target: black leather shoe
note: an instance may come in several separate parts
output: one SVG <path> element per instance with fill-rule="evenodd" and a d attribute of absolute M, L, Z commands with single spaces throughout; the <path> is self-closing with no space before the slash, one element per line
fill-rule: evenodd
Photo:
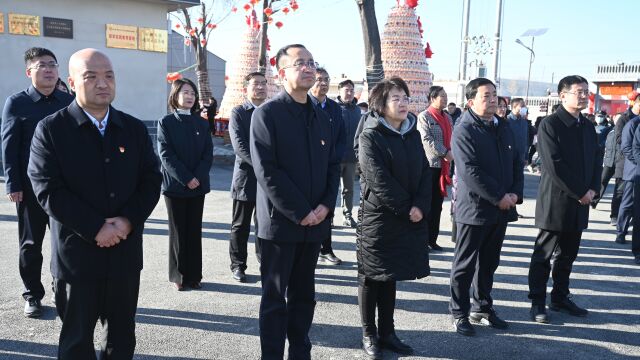
<path fill-rule="evenodd" d="M 470 320 L 466 317 L 461 317 L 463 318 L 454 318 L 453 321 L 453 325 L 457 333 L 458 333 L 465 336 L 474 336 L 475 334 L 475 330 L 469 321 Z"/>
<path fill-rule="evenodd" d="M 625 236 L 621 237 L 617 236 L 615 240 L 615 243 L 620 244 L 626 244 L 626 241 L 624 237 Z"/>
<path fill-rule="evenodd" d="M 432 251 L 443 251 L 443 248 L 437 244 L 430 244 L 429 247 Z"/>
<path fill-rule="evenodd" d="M 331 253 L 323 254 L 321 253 L 319 256 L 319 260 L 323 262 L 326 262 L 335 265 L 339 265 L 342 263 L 341 259 L 337 258 L 333 252 L 329 252 Z"/>
<path fill-rule="evenodd" d="M 380 360 L 382 359 L 382 352 L 378 343 L 378 338 L 371 336 L 367 336 L 362 338 L 362 347 L 365 353 L 369 359 Z"/>
<path fill-rule="evenodd" d="M 635 264 L 636 264 L 640 265 L 640 255 L 636 255 L 635 258 Z"/>
<path fill-rule="evenodd" d="M 610 221 L 610 225 L 613 226 L 617 226 L 617 218 L 611 218 Z"/>
<path fill-rule="evenodd" d="M 31 318 L 38 318 L 42 316 L 42 309 L 41 300 L 31 299 L 25 302 L 24 313 L 25 316 Z"/>
<path fill-rule="evenodd" d="M 399 354 L 405 355 L 409 355 L 413 353 L 413 349 L 408 345 L 402 342 L 397 336 L 394 331 L 392 333 L 386 336 L 380 338 L 380 343 L 382 347 Z"/>
<path fill-rule="evenodd" d="M 569 296 L 560 302 L 551 302 L 549 305 L 549 309 L 555 311 L 560 311 L 565 312 L 573 316 L 583 317 L 588 314 L 588 310 L 579 307 L 571 300 L 571 296 Z"/>
<path fill-rule="evenodd" d="M 530 312 L 531 319 L 536 322 L 545 324 L 549 323 L 549 318 L 544 304 L 540 304 L 538 305 L 532 305 Z"/>
<path fill-rule="evenodd" d="M 244 271 L 240 269 L 233 269 L 232 272 L 233 279 L 237 281 L 242 283 L 246 282 L 246 276 Z"/>
<path fill-rule="evenodd" d="M 492 308 L 487 312 L 472 312 L 469 317 L 470 321 L 473 323 L 487 325 L 499 329 L 505 329 L 509 326 L 507 322 L 503 320 L 498 317 L 496 311 Z"/>

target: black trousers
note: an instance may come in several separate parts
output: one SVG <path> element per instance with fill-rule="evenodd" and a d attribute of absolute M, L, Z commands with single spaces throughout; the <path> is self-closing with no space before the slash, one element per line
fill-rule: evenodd
<path fill-rule="evenodd" d="M 330 232 L 328 237 L 323 240 L 321 244 L 320 253 L 323 254 L 328 254 L 333 253 L 332 244 L 332 232 Z M 331 218 L 331 223 L 333 227 L 333 214 L 330 214 Z"/>
<path fill-rule="evenodd" d="M 100 346 L 99 358 L 105 360 L 132 360 L 136 343 L 135 334 L 135 315 L 137 306 L 140 278 L 140 272 L 125 278 L 85 280 L 76 280 L 66 284 L 67 299 L 59 341 L 58 356 L 59 360 L 96 359 L 93 338 L 96 321 L 100 319 L 103 331 Z"/>
<path fill-rule="evenodd" d="M 605 166 L 604 165 L 602 172 L 600 186 L 599 196 L 597 200 L 593 200 L 597 205 L 599 202 L 603 197 L 606 191 L 609 182 L 614 173 L 615 169 L 616 168 Z"/>
<path fill-rule="evenodd" d="M 229 251 L 231 262 L 230 266 L 231 270 L 239 269 L 245 271 L 247 267 L 247 260 L 248 254 L 247 249 L 247 245 L 250 233 L 251 219 L 253 218 L 255 229 L 255 252 L 259 263 L 260 261 L 260 242 L 257 236 L 258 230 L 258 224 L 255 209 L 255 202 L 251 201 L 243 201 L 234 199 L 232 207 L 232 218 Z"/>
<path fill-rule="evenodd" d="M 169 228 L 169 280 L 174 283 L 183 284 L 188 284 L 202 281 L 202 221 L 204 201 L 205 195 L 200 196 L 183 198 L 165 196 L 165 200 L 168 214 Z"/>
<path fill-rule="evenodd" d="M 632 231 L 632 252 L 634 256 L 640 256 L 640 225 L 638 226 L 633 226 Z M 633 219 L 640 219 L 640 198 L 634 198 L 633 209 Z M 640 193 L 640 182 L 634 182 L 635 190 L 633 191 Z"/>
<path fill-rule="evenodd" d="M 29 300 L 33 299 L 40 300 L 44 297 L 45 290 L 41 280 L 41 276 L 43 260 L 42 251 L 42 245 L 46 230 L 49 223 L 49 218 L 37 201 L 31 189 L 26 189 L 23 193 L 23 201 L 16 204 L 18 223 L 19 247 L 19 271 L 24 287 L 24 291 L 22 295 L 25 300 Z"/>
<path fill-rule="evenodd" d="M 625 181 L 623 193 L 621 200 L 617 219 L 616 236 L 618 238 L 624 239 L 628 231 L 628 228 L 633 217 L 634 207 L 634 187 L 635 189 L 634 181 Z"/>
<path fill-rule="evenodd" d="M 532 144 L 529 148 L 528 154 L 528 158 L 527 159 L 529 163 L 530 164 L 531 164 L 533 159 L 533 155 L 535 154 L 537 150 L 537 146 Z"/>
<path fill-rule="evenodd" d="M 451 298 L 449 309 L 452 315 L 456 318 L 468 317 L 470 311 L 477 312 L 486 312 L 494 305 L 491 295 L 494 274 L 499 264 L 500 253 L 506 230 L 507 222 L 502 222 L 497 224 L 485 225 L 472 225 L 457 223 L 457 237 L 451 273 L 450 284 Z M 470 287 L 472 287 L 473 306 L 470 305 Z"/>
<path fill-rule="evenodd" d="M 551 272 L 553 283 L 551 295 L 551 302 L 562 302 L 569 294 L 569 279 L 572 269 L 572 265 L 576 258 L 578 253 L 582 232 L 564 232 L 552 231 L 540 229 L 538 236 L 535 243 L 530 265 L 528 277 L 529 287 L 529 297 L 534 305 L 541 305 L 545 304 L 547 283 Z M 553 258 L 553 266 L 550 265 Z"/>
<path fill-rule="evenodd" d="M 377 281 L 365 278 L 360 283 L 358 287 L 358 300 L 360 311 L 364 337 L 376 336 L 384 337 L 394 332 L 394 315 L 396 295 L 396 281 Z M 376 323 L 375 319 L 376 307 L 378 311 L 378 326 L 376 329 Z"/>
<path fill-rule="evenodd" d="M 617 219 L 619 212 L 621 202 L 625 186 L 625 181 L 620 178 L 616 178 L 615 181 L 614 187 L 611 204 L 611 210 L 610 219 Z"/>
<path fill-rule="evenodd" d="M 431 168 L 432 179 L 431 206 L 429 213 L 427 216 L 428 226 L 428 245 L 432 245 L 436 244 L 439 233 L 442 208 L 444 198 L 441 193 L 439 182 L 441 172 L 441 168 Z"/>
<path fill-rule="evenodd" d="M 315 285 L 314 276 L 319 253 L 320 244 L 307 242 L 293 243 L 261 239 L 262 260 L 260 265 L 262 289 L 262 294 L 259 317 L 261 352 L 263 360 L 283 359 L 286 338 L 289 342 L 289 359 L 296 360 L 310 359 L 311 343 L 308 335 L 312 322 L 316 303 L 315 298 Z"/>

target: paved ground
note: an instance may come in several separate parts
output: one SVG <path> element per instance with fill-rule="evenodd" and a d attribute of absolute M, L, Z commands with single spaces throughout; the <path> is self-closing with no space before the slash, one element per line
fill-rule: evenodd
<path fill-rule="evenodd" d="M 613 241 L 613 229 L 608 223 L 608 211 L 592 211 L 591 228 L 584 233 L 580 254 L 574 267 L 571 286 L 578 304 L 585 306 L 592 312 L 585 319 L 552 312 L 552 325 L 539 325 L 528 320 L 527 273 L 530 255 L 537 230 L 533 226 L 534 200 L 527 200 L 518 210 L 527 217 L 509 226 L 502 254 L 501 265 L 497 272 L 494 294 L 498 311 L 512 326 L 507 332 L 480 326 L 476 338 L 466 338 L 454 333 L 447 314 L 449 273 L 452 256 L 449 216 L 443 216 L 440 243 L 446 251 L 430 255 L 432 274 L 429 278 L 399 284 L 395 319 L 398 334 L 416 349 L 416 355 L 402 359 L 442 358 L 457 359 L 613 359 L 640 358 L 640 266 L 633 264 L 629 246 L 616 245 Z M 260 286 L 255 256 L 249 258 L 249 283 L 241 284 L 232 281 L 229 270 L 228 239 L 231 205 L 228 192 L 232 169 L 229 165 L 216 165 L 212 172 L 214 190 L 206 198 L 203 248 L 204 286 L 202 290 L 177 293 L 167 279 L 167 229 L 165 205 L 162 199 L 147 223 L 145 243 L 145 267 L 143 271 L 137 319 L 137 359 L 259 359 L 258 316 Z M 333 231 L 336 254 L 346 262 L 338 267 L 319 265 L 316 276 L 318 305 L 311 333 L 314 359 L 365 359 L 359 346 L 361 332 L 358 308 L 353 229 L 338 228 Z M 44 300 L 45 314 L 41 320 L 27 319 L 22 316 L 21 283 L 18 275 L 17 254 L 17 223 L 13 206 L 2 198 L 0 202 L 0 285 L 0 359 L 55 359 L 60 325 L 48 293 Z M 526 194 L 531 198 L 537 190 L 537 176 L 527 175 Z M 42 278 L 49 283 L 50 276 L 45 266 Z M 608 210 L 610 202 L 608 197 L 599 206 Z M 44 250 L 45 259 L 49 258 L 50 246 L 46 244 Z M 398 359 L 395 355 L 385 351 L 385 359 Z"/>

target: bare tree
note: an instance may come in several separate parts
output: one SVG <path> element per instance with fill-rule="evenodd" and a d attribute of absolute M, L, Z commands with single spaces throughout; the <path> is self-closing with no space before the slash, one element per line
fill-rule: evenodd
<path fill-rule="evenodd" d="M 367 82 L 370 89 L 384 78 L 384 72 L 381 54 L 381 42 L 377 22 L 375 10 L 375 0 L 355 0 L 358 6 L 361 22 L 365 52 L 366 74 Z"/>
<path fill-rule="evenodd" d="M 273 21 L 273 15 L 279 12 L 283 12 L 287 15 L 291 10 L 296 11 L 299 6 L 296 0 L 289 0 L 287 5 L 283 5 L 278 8 L 273 7 L 283 0 L 264 0 L 262 11 L 261 38 L 259 50 L 259 64 L 258 71 L 264 73 L 266 72 L 267 62 L 267 53 L 269 45 L 268 42 L 268 31 L 270 23 Z M 282 27 L 282 22 L 277 22 L 274 24 L 278 27 Z"/>

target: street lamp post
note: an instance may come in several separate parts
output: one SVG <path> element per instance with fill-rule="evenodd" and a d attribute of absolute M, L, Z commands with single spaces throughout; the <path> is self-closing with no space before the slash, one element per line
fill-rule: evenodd
<path fill-rule="evenodd" d="M 530 57 L 528 74 L 527 81 L 526 93 L 525 98 L 525 103 L 528 103 L 528 95 L 530 82 L 531 70 L 532 64 L 535 59 L 535 53 L 533 49 L 534 45 L 535 36 L 540 36 L 547 32 L 548 28 L 544 28 L 540 29 L 530 29 L 521 35 L 523 37 L 531 36 L 531 47 L 526 46 L 520 39 L 516 39 L 516 43 L 517 43 L 525 48 L 530 51 Z"/>

